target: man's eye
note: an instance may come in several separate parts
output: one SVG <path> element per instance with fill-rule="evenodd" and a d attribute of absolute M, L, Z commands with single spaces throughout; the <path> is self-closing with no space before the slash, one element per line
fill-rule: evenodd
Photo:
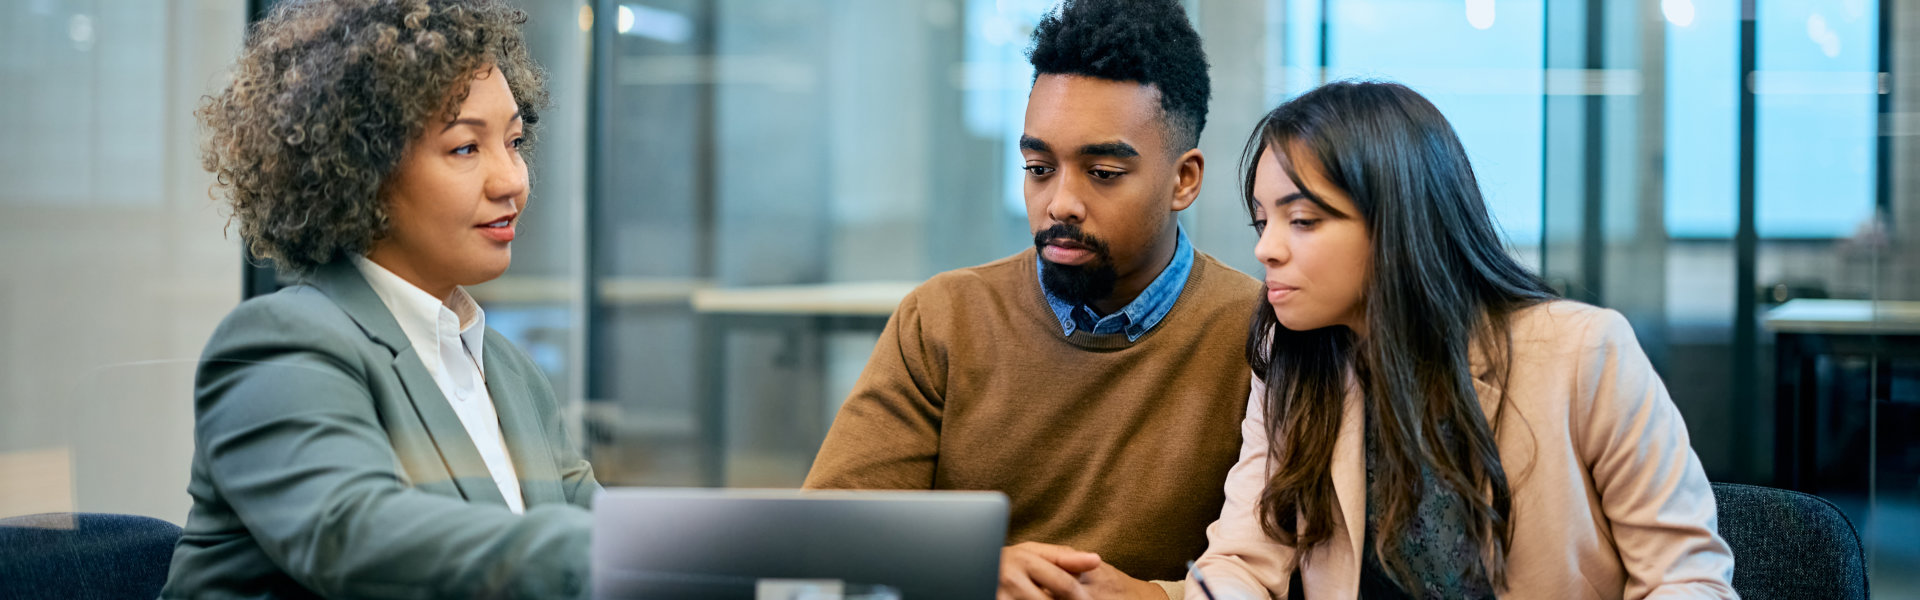
<path fill-rule="evenodd" d="M 1123 172 L 1103 169 L 1096 169 L 1088 171 L 1090 175 L 1099 180 L 1111 180 L 1119 177 L 1124 174 Z"/>
<path fill-rule="evenodd" d="M 1054 168 L 1041 165 L 1029 165 L 1022 168 L 1031 175 L 1037 177 L 1045 176 L 1053 172 Z"/>

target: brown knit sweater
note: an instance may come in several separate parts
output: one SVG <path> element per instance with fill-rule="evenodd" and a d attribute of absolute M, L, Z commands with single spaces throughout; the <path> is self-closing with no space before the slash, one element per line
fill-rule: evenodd
<path fill-rule="evenodd" d="M 1250 378 L 1242 352 L 1252 311 L 1260 296 L 1258 282 L 1197 251 L 1188 283 L 1164 320 L 1131 344 L 1124 334 L 1065 336 L 1037 281 L 1033 250 L 987 264 L 937 275 L 906 297 L 891 318 L 856 386 L 837 417 L 805 483 L 808 488 L 999 490 L 1011 498 L 1008 544 L 1037 540 L 1092 551 L 1134 578 L 1183 579 L 1185 561 L 1198 557 L 1206 547 L 1205 527 L 1220 515 L 1226 473 L 1236 461 Z"/>

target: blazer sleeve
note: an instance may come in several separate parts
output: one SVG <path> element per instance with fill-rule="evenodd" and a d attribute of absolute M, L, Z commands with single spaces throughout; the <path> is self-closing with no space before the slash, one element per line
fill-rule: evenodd
<path fill-rule="evenodd" d="M 1225 501 L 1219 519 L 1207 527 L 1209 546 L 1195 564 L 1216 600 L 1284 597 L 1290 584 L 1293 549 L 1274 540 L 1265 533 L 1260 524 L 1259 500 L 1269 478 L 1269 438 L 1266 429 L 1264 407 L 1265 385 L 1254 376 L 1242 428 L 1242 450 L 1225 483 Z M 1186 581 L 1185 598 L 1207 598 L 1196 581 L 1190 578 Z"/>
<path fill-rule="evenodd" d="M 311 307 L 259 301 L 242 304 L 211 339 L 196 378 L 196 443 L 216 489 L 266 555 L 292 578 L 321 596 L 371 598 L 465 597 L 578 597 L 585 592 L 590 515 L 572 504 L 542 504 L 516 516 L 504 507 L 473 504 L 411 488 L 375 411 L 366 362 L 348 341 L 360 333 L 335 309 L 336 322 Z"/>
<path fill-rule="evenodd" d="M 567 421 L 546 375 L 524 350 L 501 336 L 499 347 L 511 353 L 515 367 L 529 381 L 542 422 L 546 427 L 545 436 L 554 459 L 563 492 L 568 504 L 591 510 L 593 500 L 602 487 L 596 480 L 593 469 L 582 453 L 581 439 L 566 425 Z"/>
<path fill-rule="evenodd" d="M 940 428 L 945 398 L 944 358 L 924 337 L 919 306 L 920 289 L 904 299 L 886 325 L 863 372 L 838 413 L 803 485 L 809 489 L 932 489 L 938 457 Z"/>
<path fill-rule="evenodd" d="M 1587 357 L 1577 374 L 1576 419 L 1586 418 L 1576 429 L 1576 445 L 1591 474 L 1627 576 L 1625 598 L 1737 598 L 1730 585 L 1735 558 L 1717 531 L 1715 500 L 1708 479 L 1691 446 L 1683 419 L 1639 345 L 1628 322 L 1617 311 L 1599 310 L 1583 338 Z"/>
<path fill-rule="evenodd" d="M 602 487 L 596 480 L 592 467 L 580 451 L 580 445 L 574 442 L 574 438 L 563 435 L 558 437 L 564 447 L 557 450 L 561 482 L 569 503 L 583 509 L 591 509 L 593 500 Z"/>
<path fill-rule="evenodd" d="M 591 509 L 593 501 L 602 487 L 597 481 L 592 467 L 581 451 L 582 445 L 580 439 L 568 428 L 557 399 L 552 396 L 552 388 L 545 376 L 516 346 L 513 351 L 522 353 L 523 367 L 532 377 L 536 377 L 543 393 L 541 410 L 547 413 L 544 420 L 548 425 L 547 438 L 554 457 L 562 489 L 569 504 L 584 509 Z"/>

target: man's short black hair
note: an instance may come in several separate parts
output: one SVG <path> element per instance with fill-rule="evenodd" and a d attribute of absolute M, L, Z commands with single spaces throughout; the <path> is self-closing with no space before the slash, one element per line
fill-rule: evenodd
<path fill-rule="evenodd" d="M 1204 127 L 1210 94 L 1210 82 L 1206 58 L 1198 35 L 1178 0 L 1065 0 L 1038 23 L 1028 55 L 1036 74 L 1078 75 L 1113 81 L 1137 82 L 1157 87 L 1171 145 L 1179 151 L 1195 148 Z"/>

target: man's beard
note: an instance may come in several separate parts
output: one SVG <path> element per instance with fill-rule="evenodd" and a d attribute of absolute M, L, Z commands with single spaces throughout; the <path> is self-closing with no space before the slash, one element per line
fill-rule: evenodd
<path fill-rule="evenodd" d="M 1053 296 L 1075 306 L 1088 305 L 1111 296 L 1117 282 L 1117 271 L 1106 243 L 1084 232 L 1076 226 L 1062 223 L 1035 234 L 1034 243 L 1044 265 L 1041 271 L 1042 286 Z M 1044 249 L 1052 240 L 1071 240 L 1086 247 L 1094 256 L 1094 260 L 1084 265 L 1062 265 L 1045 260 Z"/>

